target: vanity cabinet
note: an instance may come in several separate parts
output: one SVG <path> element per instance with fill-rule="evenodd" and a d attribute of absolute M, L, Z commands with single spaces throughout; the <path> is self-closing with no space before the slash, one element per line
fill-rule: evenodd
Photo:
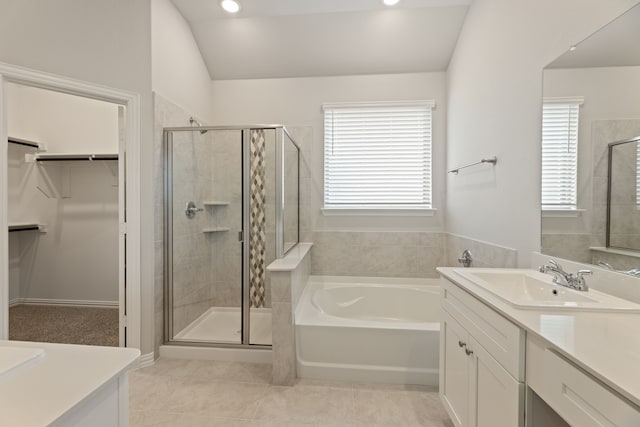
<path fill-rule="evenodd" d="M 590 427 L 612 426 L 619 427 L 635 427 L 640 426 L 640 409 L 597 380 L 536 337 L 530 336 L 527 340 L 527 370 L 528 386 L 568 423 L 573 426 Z"/>
<path fill-rule="evenodd" d="M 477 299 L 447 280 L 443 278 L 442 283 L 441 303 L 443 310 L 440 344 L 440 396 L 445 407 L 456 427 L 515 427 L 524 425 L 524 355 L 525 335 L 524 331 Z"/>

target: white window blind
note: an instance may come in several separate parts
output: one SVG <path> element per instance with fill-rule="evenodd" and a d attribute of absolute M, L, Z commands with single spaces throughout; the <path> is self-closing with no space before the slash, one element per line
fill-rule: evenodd
<path fill-rule="evenodd" d="M 545 99 L 543 106 L 542 135 L 542 209 L 573 210 L 577 208 L 577 162 L 578 140 L 579 109 L 582 102 L 582 98 L 570 99 L 570 100 L 564 98 L 555 100 Z"/>
<path fill-rule="evenodd" d="M 399 209 L 416 208 L 431 209 L 431 161 L 432 109 L 435 105 L 430 100 L 410 103 L 343 104 L 324 104 L 324 208 L 368 209 L 393 208 Z"/>

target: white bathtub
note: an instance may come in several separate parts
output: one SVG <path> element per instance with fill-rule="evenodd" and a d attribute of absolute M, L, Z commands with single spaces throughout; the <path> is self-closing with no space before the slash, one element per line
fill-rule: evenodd
<path fill-rule="evenodd" d="M 439 290 L 439 279 L 412 279 L 312 276 L 306 286 L 296 308 L 295 322 L 298 377 L 334 380 L 434 385 L 438 384 L 439 332 L 440 325 Z"/>

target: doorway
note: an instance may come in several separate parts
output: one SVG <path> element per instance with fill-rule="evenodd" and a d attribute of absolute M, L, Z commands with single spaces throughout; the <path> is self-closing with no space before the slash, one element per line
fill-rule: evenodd
<path fill-rule="evenodd" d="M 42 305 L 70 308 L 117 309 L 117 344 L 112 340 L 110 344 L 140 348 L 140 229 L 139 225 L 140 171 L 139 157 L 140 99 L 139 95 L 0 63 L 0 94 L 2 109 L 0 116 L 0 173 L 10 178 L 10 167 L 20 170 L 25 165 L 9 164 L 14 159 L 21 159 L 32 170 L 25 175 L 13 174 L 23 178 L 17 184 L 17 190 L 12 195 L 10 179 L 0 181 L 4 197 L 0 198 L 0 239 L 6 244 L 0 245 L 0 339 L 7 339 L 10 335 L 9 308 L 10 302 L 14 305 Z M 114 145 L 100 151 L 87 140 L 85 146 L 75 147 L 30 140 L 11 135 L 10 115 L 19 112 L 10 100 L 11 84 L 31 91 L 42 90 L 57 96 L 63 95 L 87 102 L 99 103 L 117 116 L 110 120 L 116 124 Z M 86 229 L 75 236 L 75 245 L 66 233 L 68 227 L 59 228 L 64 221 L 59 219 L 61 212 L 76 217 L 88 216 L 92 220 L 111 218 L 107 234 L 112 235 L 108 247 L 93 245 L 93 254 L 109 254 L 110 261 L 106 265 L 116 266 L 115 271 L 109 270 L 109 281 L 116 282 L 115 289 L 98 289 L 97 300 L 84 295 L 77 297 L 54 297 L 51 289 L 45 290 L 43 298 L 29 296 L 31 292 L 42 291 L 43 280 L 30 281 L 29 276 L 43 275 L 27 270 L 27 277 L 16 280 L 16 270 L 21 275 L 20 263 L 26 247 L 33 252 L 32 260 L 40 265 L 45 248 L 39 245 L 45 236 L 66 245 L 65 257 L 82 254 L 92 238 L 81 239 L 77 236 L 88 236 Z M 57 206 L 56 229 L 39 220 L 38 215 L 18 215 L 12 208 L 11 204 L 29 182 L 35 182 L 39 197 L 54 199 Z M 94 274 L 78 275 L 80 284 L 67 285 L 65 292 L 100 279 L 104 272 L 97 263 L 95 268 L 79 265 Z M 108 200 L 96 201 L 97 193 L 87 188 L 92 181 L 102 181 L 102 188 L 106 188 L 104 176 L 109 177 L 110 194 Z M 17 251 L 10 242 L 14 235 L 29 240 L 24 246 L 20 243 Z M 52 263 L 58 277 L 62 276 L 67 262 Z M 78 134 L 87 121 L 78 120 L 73 128 Z M 12 158 L 9 152 L 19 148 L 25 151 L 24 158 L 20 152 Z M 107 228 L 89 227 L 96 234 L 107 232 Z M 74 196 L 78 204 L 59 202 Z M 28 290 L 15 285 L 26 283 L 32 283 Z M 91 168 L 98 169 L 97 173 L 90 173 Z M 89 316 L 101 323 L 97 316 Z M 14 262 L 9 266 L 10 255 Z"/>
<path fill-rule="evenodd" d="M 119 259 L 120 173 L 119 149 L 120 107 L 108 102 L 12 83 L 6 85 L 8 129 L 9 313 L 9 340 L 112 346 L 124 344 L 124 330 L 119 319 L 124 317 L 124 307 L 120 307 Z"/>

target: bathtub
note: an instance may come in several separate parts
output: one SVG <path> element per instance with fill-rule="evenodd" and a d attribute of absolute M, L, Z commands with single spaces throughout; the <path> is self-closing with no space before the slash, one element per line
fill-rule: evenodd
<path fill-rule="evenodd" d="M 438 385 L 440 311 L 439 304 L 439 279 L 411 279 L 317 276 L 311 276 L 296 306 L 295 319 L 297 373 L 299 377 L 332 380 L 432 385 Z"/>

